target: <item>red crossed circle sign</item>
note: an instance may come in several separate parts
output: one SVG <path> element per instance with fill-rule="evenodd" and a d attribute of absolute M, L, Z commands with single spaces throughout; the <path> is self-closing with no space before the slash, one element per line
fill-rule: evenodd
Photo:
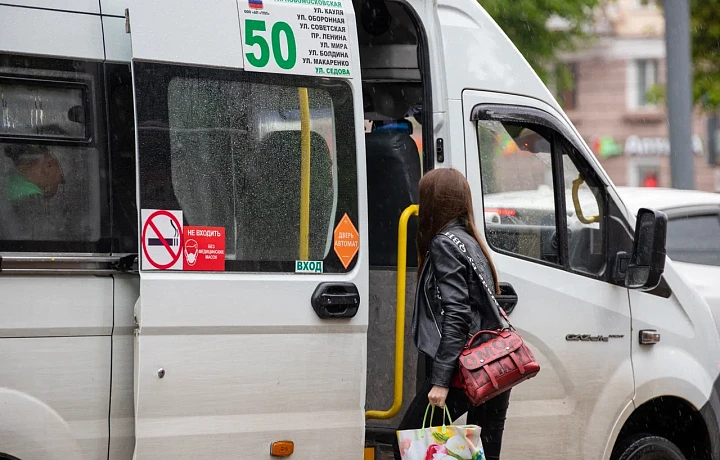
<path fill-rule="evenodd" d="M 142 233 L 142 241 L 143 251 L 148 262 L 154 267 L 161 270 L 168 269 L 177 263 L 182 253 L 183 241 L 182 242 L 183 236 L 180 223 L 176 217 L 170 212 L 164 210 L 160 210 L 151 214 L 146 220 Z M 168 245 L 165 239 L 157 227 L 152 220 L 160 216 L 166 216 L 174 223 L 178 232 L 179 243 L 177 253 Z M 147 249 L 148 244 L 147 235 L 148 226 L 156 234 L 171 257 L 171 262 L 164 264 L 158 263 L 152 259 Z"/>

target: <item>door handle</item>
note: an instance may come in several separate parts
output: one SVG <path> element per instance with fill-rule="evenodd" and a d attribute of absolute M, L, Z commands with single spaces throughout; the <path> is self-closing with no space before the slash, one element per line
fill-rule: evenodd
<path fill-rule="evenodd" d="M 319 284 L 312 295 L 311 304 L 317 315 L 322 319 L 351 318 L 355 316 L 359 308 L 360 302 L 360 297 L 356 286 L 352 283 L 340 283 L 326 282 Z"/>
<path fill-rule="evenodd" d="M 499 283 L 502 294 L 496 295 L 496 299 L 501 307 L 506 313 L 508 315 L 510 315 L 516 306 L 518 301 L 518 296 L 515 290 L 511 284 L 504 282 Z"/>

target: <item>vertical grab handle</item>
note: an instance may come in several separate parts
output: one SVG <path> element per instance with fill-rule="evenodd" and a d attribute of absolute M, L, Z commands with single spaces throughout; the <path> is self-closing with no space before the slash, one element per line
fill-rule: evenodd
<path fill-rule="evenodd" d="M 411 205 L 402 212 L 399 221 L 398 230 L 397 275 L 395 346 L 394 377 L 394 394 L 392 406 L 387 411 L 371 410 L 366 411 L 366 419 L 380 419 L 385 420 L 390 419 L 399 413 L 402 405 L 403 391 L 405 322 L 405 304 L 407 257 L 407 228 L 410 217 L 418 215 L 419 205 Z"/>

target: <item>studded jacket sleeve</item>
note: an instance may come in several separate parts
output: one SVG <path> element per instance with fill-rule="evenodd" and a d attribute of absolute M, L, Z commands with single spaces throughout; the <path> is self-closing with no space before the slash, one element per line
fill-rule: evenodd
<path fill-rule="evenodd" d="M 450 387 L 452 376 L 457 366 L 458 359 L 467 339 L 472 318 L 472 313 L 469 295 L 468 274 L 471 269 L 466 259 L 452 241 L 442 235 L 433 239 L 430 245 L 430 258 L 433 263 L 441 308 L 441 340 L 433 364 L 431 379 L 431 384 L 443 387 Z"/>

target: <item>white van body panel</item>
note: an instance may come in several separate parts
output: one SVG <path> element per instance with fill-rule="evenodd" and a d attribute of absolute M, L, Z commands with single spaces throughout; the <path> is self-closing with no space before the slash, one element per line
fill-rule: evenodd
<path fill-rule="evenodd" d="M 4 300 L 0 306 L 0 314 L 2 321 L 0 328 L 0 338 L 9 338 L 91 336 L 110 336 L 113 323 L 113 301 L 112 296 L 113 282 L 111 277 L 98 277 L 19 276 L 15 277 L 0 278 L 0 291 Z"/>
<path fill-rule="evenodd" d="M 109 460 L 126 460 L 132 458 L 135 442 L 135 429 L 133 395 L 134 366 L 133 343 L 133 338 L 135 326 L 134 319 L 134 308 L 139 295 L 140 279 L 135 275 L 115 275 L 114 280 L 114 323 L 112 341 L 112 387 L 110 413 L 110 435 Z"/>
<path fill-rule="evenodd" d="M 48 405 L 24 392 L 7 389 L 1 389 L 0 394 L 0 402 L 4 410 L 0 414 L 0 438 L 3 442 L 2 450 L 11 454 L 23 460 L 54 460 L 100 458 L 104 457 L 89 457 L 88 452 L 84 452 L 78 440 L 66 420 Z"/>
<path fill-rule="evenodd" d="M 233 451 L 242 452 L 250 458 L 263 458 L 271 442 L 288 438 L 295 440 L 301 458 L 311 458 L 318 451 L 334 458 L 346 458 L 362 444 L 364 421 L 364 382 L 359 379 L 336 380 L 337 375 L 364 375 L 367 319 L 367 308 L 362 308 L 352 320 L 335 324 L 322 323 L 311 308 L 296 308 L 299 299 L 310 299 L 317 282 L 332 281 L 330 277 L 314 277 L 310 280 L 291 280 L 292 276 L 271 276 L 260 280 L 258 276 L 213 274 L 210 280 L 206 275 L 153 273 L 143 272 L 139 312 L 140 338 L 136 340 L 138 358 L 136 424 L 137 449 L 136 460 L 168 455 L 177 458 L 223 458 L 223 453 Z M 359 289 L 368 280 L 353 278 Z M 343 443 L 329 444 L 328 438 L 347 440 Z M 157 373 L 161 367 L 167 372 L 160 380 Z M 197 299 L 189 305 L 187 299 Z"/>
<path fill-rule="evenodd" d="M 102 37 L 102 27 L 100 16 L 9 6 L 0 6 L 0 52 L 96 60 L 100 61 L 104 59 L 104 53 Z M 57 37 L 64 37 L 60 41 Z"/>
<path fill-rule="evenodd" d="M 126 32 L 126 22 L 124 18 L 103 16 L 102 20 L 104 36 L 106 62 L 110 62 L 129 63 L 132 58 L 131 35 Z"/>
<path fill-rule="evenodd" d="M 65 0 L 61 1 L 53 0 L 6 0 L 2 2 L 5 4 L 36 8 L 52 9 L 71 12 L 75 12 L 95 14 L 100 14 L 100 5 L 98 0 Z"/>
<path fill-rule="evenodd" d="M 559 110 L 557 103 L 548 90 L 515 46 L 506 35 L 478 3 L 464 0 L 440 0 L 437 4 L 437 13 L 441 30 L 445 62 L 445 78 L 449 99 L 460 99 L 464 89 L 473 89 L 526 96 L 543 101 Z"/>
<path fill-rule="evenodd" d="M 126 8 L 128 8 L 131 0 L 99 0 L 100 4 L 100 8 L 103 15 L 123 16 L 124 18 Z"/>
<path fill-rule="evenodd" d="M 2 365 L 0 369 L 0 429 L 1 451 L 11 452 L 23 460 L 34 458 L 64 458 L 52 456 L 79 451 L 85 460 L 107 458 L 108 426 L 108 409 L 110 402 L 110 338 L 113 322 L 113 280 L 109 277 L 77 276 L 69 277 L 47 276 L 8 276 L 0 278 L 0 319 L 0 353 Z M 47 435 L 42 431 L 47 418 Z M 57 447 L 55 454 L 47 452 Z"/>
<path fill-rule="evenodd" d="M 102 459 L 107 458 L 109 393 L 110 385 L 110 337 L 97 337 L 15 338 L 9 339 L 0 339 L 0 354 L 3 364 L 0 370 L 0 399 L 3 409 L 0 415 L 0 438 L 3 442 L 1 449 L 14 455 L 23 460 L 47 458 L 57 458 Z M 59 453 L 74 454 L 66 458 L 50 452 L 56 449 Z"/>
<path fill-rule="evenodd" d="M 129 0 L 133 58 L 152 61 L 194 64 L 215 67 L 243 68 L 243 58 L 237 4 L 235 0 L 216 0 L 212 2 L 212 7 L 198 8 L 195 0 L 177 0 L 172 2 L 139 0 Z"/>
<path fill-rule="evenodd" d="M 463 171 L 467 176 L 466 165 L 466 146 L 463 140 L 465 135 L 463 128 L 463 105 L 461 100 L 457 100 L 447 99 L 447 105 L 448 111 L 446 115 L 446 127 L 447 139 L 445 139 L 446 158 L 444 167 L 451 167 Z"/>
<path fill-rule="evenodd" d="M 678 396 L 685 399 L 698 409 L 707 403 L 720 370 L 720 342 L 713 317 L 707 302 L 678 275 L 673 262 L 667 258 L 664 276 L 673 293 L 668 299 L 638 291 L 629 291 L 633 312 L 633 329 L 635 336 L 633 342 L 633 360 L 636 378 L 636 406 L 655 397 L 658 393 Z M 652 328 L 661 334 L 660 342 L 654 345 L 640 345 L 637 339 L 639 331 Z"/>

